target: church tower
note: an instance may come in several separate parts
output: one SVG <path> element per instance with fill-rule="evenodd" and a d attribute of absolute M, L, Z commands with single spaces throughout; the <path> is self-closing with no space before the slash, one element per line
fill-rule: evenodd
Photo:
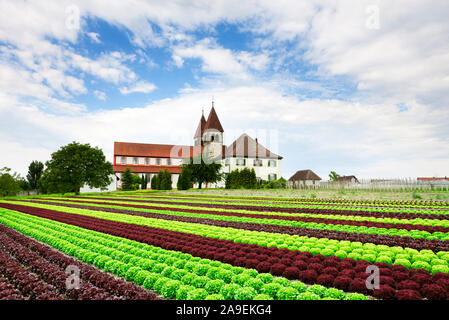
<path fill-rule="evenodd" d="M 203 142 L 202 138 L 204 130 L 206 124 L 206 120 L 204 116 L 204 111 L 202 112 L 202 116 L 201 118 L 194 136 L 194 146 L 203 146 Z"/>
<path fill-rule="evenodd" d="M 222 156 L 223 142 L 223 133 L 224 131 L 218 117 L 214 107 L 214 103 L 212 101 L 212 107 L 207 120 L 204 126 L 202 137 L 202 141 L 204 148 L 204 153 L 209 156 L 213 158 L 220 156 Z"/>

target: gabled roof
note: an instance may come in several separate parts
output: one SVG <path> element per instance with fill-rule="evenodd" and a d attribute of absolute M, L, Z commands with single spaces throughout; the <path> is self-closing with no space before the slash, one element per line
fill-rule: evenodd
<path fill-rule="evenodd" d="M 201 137 L 202 137 L 206 123 L 206 120 L 203 113 L 202 116 L 198 125 L 197 129 L 195 133 L 194 138 Z"/>
<path fill-rule="evenodd" d="M 246 134 L 243 134 L 229 146 L 225 150 L 224 157 L 242 157 L 259 158 L 282 159 L 282 157 L 270 151 L 260 144 L 255 140 Z"/>
<path fill-rule="evenodd" d="M 449 177 L 418 177 L 417 180 L 422 181 L 430 181 L 445 180 L 449 181 Z"/>
<path fill-rule="evenodd" d="M 299 170 L 291 177 L 290 177 L 289 181 L 296 181 L 315 180 L 317 181 L 322 180 L 322 179 L 311 170 Z"/>
<path fill-rule="evenodd" d="M 206 123 L 204 128 L 203 132 L 210 129 L 215 129 L 219 131 L 220 132 L 224 132 L 215 110 L 213 106 L 210 112 Z"/>
<path fill-rule="evenodd" d="M 114 142 L 114 155 L 117 156 L 144 157 L 169 158 L 187 158 L 195 155 L 202 152 L 201 146 L 168 145 L 156 144 L 131 143 L 123 142 Z"/>
<path fill-rule="evenodd" d="M 357 178 L 353 175 L 349 176 L 342 176 L 338 177 L 336 181 L 342 182 L 347 181 L 351 181 L 353 179 L 356 181 L 354 182 L 359 182 Z"/>

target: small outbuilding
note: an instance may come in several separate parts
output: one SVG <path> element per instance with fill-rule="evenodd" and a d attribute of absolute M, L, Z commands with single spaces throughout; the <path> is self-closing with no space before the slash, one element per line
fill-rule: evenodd
<path fill-rule="evenodd" d="M 289 178 L 288 182 L 290 186 L 291 187 L 296 188 L 294 187 L 306 186 L 315 185 L 319 183 L 322 179 L 316 174 L 311 170 L 307 169 L 309 170 L 300 170 L 296 172 L 293 176 Z"/>
<path fill-rule="evenodd" d="M 358 179 L 353 175 L 349 175 L 351 176 L 341 176 L 337 178 L 336 182 L 342 183 L 345 184 L 353 184 L 360 183 Z"/>

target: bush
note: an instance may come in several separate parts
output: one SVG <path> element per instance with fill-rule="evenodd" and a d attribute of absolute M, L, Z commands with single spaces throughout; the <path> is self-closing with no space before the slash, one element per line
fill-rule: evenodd
<path fill-rule="evenodd" d="M 177 189 L 180 190 L 187 190 L 191 188 L 192 186 L 192 173 L 190 169 L 184 167 L 180 175 L 179 176 L 177 184 Z"/>
<path fill-rule="evenodd" d="M 236 169 L 226 175 L 225 182 L 225 189 L 240 189 L 242 188 L 247 189 L 254 189 L 258 188 L 258 184 L 256 174 L 254 168 L 251 169 L 247 168 L 241 169 L 243 170 Z"/>
<path fill-rule="evenodd" d="M 159 185 L 159 189 L 162 190 L 171 190 L 172 188 L 172 180 L 171 173 L 166 169 L 163 170 L 165 171 L 160 171 L 158 175 Z"/>
<path fill-rule="evenodd" d="M 151 189 L 154 190 L 159 190 L 160 188 L 160 183 L 158 175 L 154 175 L 152 179 L 151 180 Z"/>

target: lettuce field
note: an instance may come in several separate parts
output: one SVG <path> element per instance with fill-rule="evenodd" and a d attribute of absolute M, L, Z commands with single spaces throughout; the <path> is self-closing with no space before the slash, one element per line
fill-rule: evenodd
<path fill-rule="evenodd" d="M 170 193 L 117 193 L 77 196 L 32 197 L 12 200 L 0 200 L 0 300 L 154 300 L 165 299 L 188 300 L 411 300 L 449 300 L 449 203 L 432 201 L 388 201 L 304 199 Z"/>

